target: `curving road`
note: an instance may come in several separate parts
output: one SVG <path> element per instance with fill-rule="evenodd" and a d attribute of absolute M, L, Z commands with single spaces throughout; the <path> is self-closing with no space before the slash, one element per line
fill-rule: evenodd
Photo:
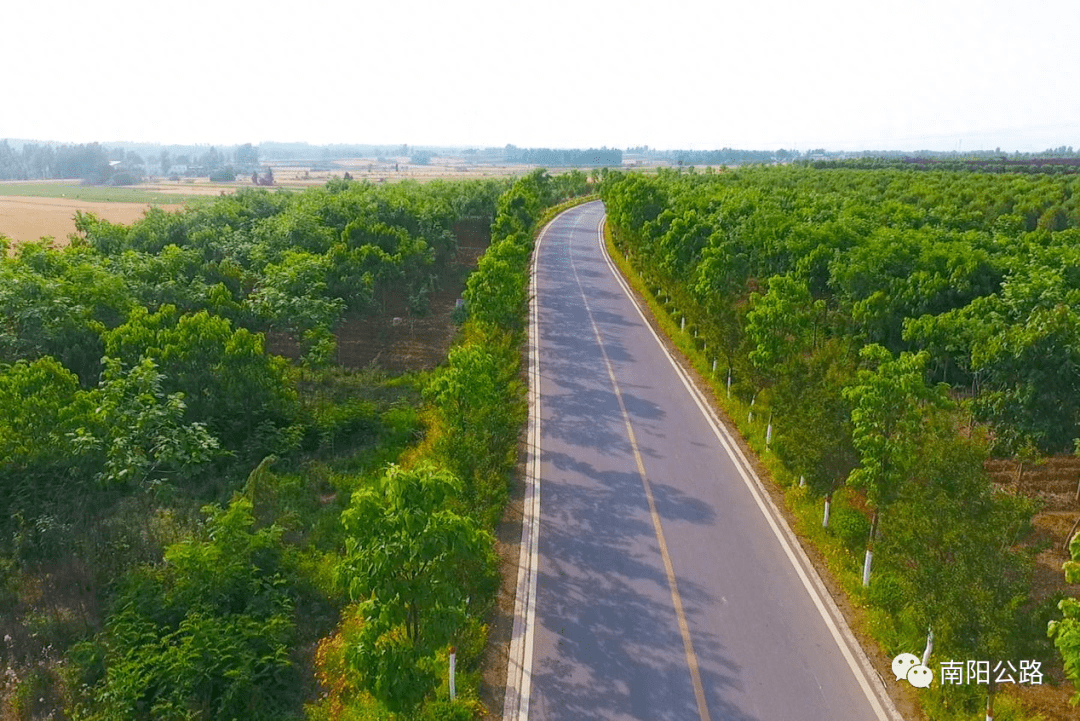
<path fill-rule="evenodd" d="M 859 721 L 899 719 L 813 571 L 746 464 L 646 324 L 602 250 L 599 233 L 604 207 L 596 201 L 561 214 L 543 233 L 535 257 L 531 443 L 537 450 L 530 465 L 539 485 L 527 497 L 539 526 L 526 524 L 519 605 L 504 718 L 519 721 L 605 719 L 753 721 Z"/>

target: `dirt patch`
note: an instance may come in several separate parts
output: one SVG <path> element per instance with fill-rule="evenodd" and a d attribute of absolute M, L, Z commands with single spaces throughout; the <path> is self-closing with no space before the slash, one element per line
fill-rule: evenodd
<path fill-rule="evenodd" d="M 129 224 L 141 219 L 151 205 L 142 203 L 94 202 L 71 198 L 56 198 L 13 196 L 0 196 L 0 233 L 16 241 L 30 241 L 52 236 L 60 247 L 68 243 L 68 235 L 76 232 L 74 219 L 76 211 L 90 212 L 112 223 Z M 181 207 L 174 205 L 160 205 L 168 211 Z"/>
<path fill-rule="evenodd" d="M 986 462 L 986 469 L 996 487 L 1005 492 L 1017 493 L 1033 499 L 1039 504 L 1039 511 L 1033 518 L 1033 533 L 1024 541 L 1027 545 L 1041 549 L 1035 557 L 1031 592 L 1034 602 L 1040 603 L 1059 594 L 1080 598 L 1080 588 L 1065 583 L 1062 565 L 1069 557 L 1066 548 L 1067 540 L 1076 529 L 1080 513 L 1077 490 L 1080 479 L 1080 458 L 1071 455 L 1051 457 L 1035 465 L 1027 464 L 1021 469 L 1016 461 L 996 459 Z M 1026 685 L 1010 688 L 1009 693 L 1016 696 L 1029 708 L 1042 714 L 1049 721 L 1064 721 L 1078 718 L 1076 707 L 1069 705 L 1068 699 L 1074 692 L 1072 684 L 1066 681 L 1059 657 L 1055 653 L 1052 666 L 1042 670 L 1059 685 L 1030 686 Z"/>

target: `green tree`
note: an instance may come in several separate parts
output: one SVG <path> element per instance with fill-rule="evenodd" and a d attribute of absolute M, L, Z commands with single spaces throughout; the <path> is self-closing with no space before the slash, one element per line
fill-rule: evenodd
<path fill-rule="evenodd" d="M 1071 439 L 1079 435 L 1080 415 L 1080 314 L 1069 304 L 1061 303 L 1051 307 L 1037 307 L 1022 321 L 1008 325 L 1001 334 L 984 337 L 973 349 L 973 365 L 987 375 L 987 390 L 974 402 L 978 415 L 991 423 L 995 430 L 995 447 L 999 451 L 1014 455 L 1026 445 L 1033 444 L 1045 453 L 1060 452 L 1070 447 Z"/>
<path fill-rule="evenodd" d="M 870 368 L 860 370 L 855 381 L 844 389 L 844 396 L 852 405 L 853 443 L 859 457 L 859 466 L 850 473 L 849 483 L 854 487 L 865 490 L 868 503 L 873 510 L 864 563 L 863 586 L 869 585 L 874 543 L 881 511 L 895 501 L 916 467 L 923 417 L 922 404 L 932 400 L 943 404 L 942 390 L 929 388 L 923 379 L 927 353 L 911 354 L 906 352 L 897 357 L 879 345 L 868 345 L 859 354 Z"/>
<path fill-rule="evenodd" d="M 813 300 L 805 284 L 787 275 L 771 277 L 768 282 L 768 291 L 764 294 L 752 293 L 750 297 L 751 306 L 746 319 L 746 336 L 753 345 L 748 358 L 762 378 L 772 381 L 783 372 L 781 367 L 795 360 L 796 356 L 809 349 L 810 341 L 811 320 L 815 309 Z"/>
<path fill-rule="evenodd" d="M 453 509 L 461 493 L 461 483 L 450 472 L 426 463 L 410 471 L 392 465 L 375 485 L 357 491 L 341 519 L 348 535 L 345 555 L 338 568 L 338 577 L 352 601 L 359 603 L 365 625 L 350 660 L 370 690 L 389 705 L 398 709 L 416 704 L 435 683 L 421 668 L 421 660 L 452 641 L 466 619 L 474 599 L 489 597 L 497 581 L 497 567 L 491 534 L 481 529 L 475 520 Z"/>
<path fill-rule="evenodd" d="M 782 378 L 772 392 L 772 404 L 785 422 L 779 428 L 772 448 L 792 471 L 800 475 L 815 494 L 825 495 L 827 503 L 831 503 L 831 494 L 844 483 L 859 461 L 852 440 L 853 430 L 851 418 L 852 405 L 842 391 L 851 381 L 852 370 L 845 345 L 837 339 L 826 342 L 803 363 Z"/>
<path fill-rule="evenodd" d="M 242 452 L 247 459 L 261 458 L 288 445 L 287 430 L 296 413 L 296 393 L 288 379 L 286 360 L 266 355 L 263 337 L 244 329 L 234 329 L 229 320 L 203 312 L 182 315 L 174 306 L 165 306 L 153 314 L 136 307 L 128 322 L 105 334 L 106 354 L 120 363 L 121 372 L 128 372 L 150 357 L 163 375 L 162 388 L 166 395 L 182 391 L 186 408 L 185 421 L 203 423 L 226 449 Z"/>
<path fill-rule="evenodd" d="M 516 461 L 516 440 L 524 418 L 523 389 L 516 377 L 516 365 L 475 342 L 455 347 L 449 353 L 447 367 L 434 378 L 425 390 L 425 395 L 433 401 L 442 433 L 436 440 L 436 452 L 466 484 L 465 493 L 470 507 L 477 515 L 486 515 L 493 509 L 500 509 L 508 491 L 506 474 Z M 490 347 L 498 347 L 494 340 Z"/>
<path fill-rule="evenodd" d="M 1034 504 L 1021 497 L 995 493 L 983 469 L 984 444 L 949 434 L 950 421 L 945 417 L 937 420 L 938 433 L 928 434 L 915 482 L 907 484 L 882 518 L 881 569 L 869 596 L 872 603 L 885 606 L 898 620 L 909 648 L 929 626 L 933 634 L 933 649 L 949 658 L 1043 658 L 1046 650 L 1039 648 L 1029 600 L 1031 552 L 1017 543 L 1029 530 Z M 992 719 L 997 680 L 992 676 L 986 692 L 986 717 Z M 978 710 L 976 694 L 953 700 L 972 715 Z"/>
<path fill-rule="evenodd" d="M 90 394 L 79 389 L 78 378 L 53 358 L 46 357 L 33 361 L 19 361 L 11 365 L 0 365 L 0 502 L 6 511 L 3 525 L 19 512 L 32 516 L 47 498 L 72 496 L 79 490 L 86 469 L 95 465 L 83 456 L 81 447 L 72 441 L 72 434 L 86 422 L 94 407 Z"/>
<path fill-rule="evenodd" d="M 105 372 L 100 388 L 89 395 L 95 408 L 87 427 L 80 427 L 72 433 L 72 442 L 83 450 L 104 450 L 105 464 L 97 479 L 103 484 L 135 487 L 156 485 L 193 465 L 204 463 L 213 457 L 219 444 L 201 422 L 184 424 L 185 406 L 182 393 L 164 394 L 163 377 L 153 360 L 145 358 L 134 368 L 124 369 L 118 360 L 105 357 Z"/>
<path fill-rule="evenodd" d="M 259 149 L 250 143 L 245 143 L 237 148 L 235 155 L 237 164 L 245 169 L 257 166 L 259 161 Z"/>
<path fill-rule="evenodd" d="M 1063 660 L 1066 676 L 1072 681 L 1075 693 L 1069 701 L 1074 705 L 1080 704 L 1080 600 L 1066 597 L 1059 602 L 1058 607 L 1064 618 L 1051 621 L 1048 625 L 1047 634 L 1053 641 Z M 1066 582 L 1072 584 L 1080 584 L 1080 531 L 1073 535 L 1069 545 L 1070 559 L 1063 564 Z"/>
<path fill-rule="evenodd" d="M 522 235 L 514 235 L 495 242 L 479 261 L 477 271 L 469 276 L 464 296 L 467 302 L 470 317 L 480 322 L 515 331 L 522 331 L 528 298 L 528 279 L 526 271 L 531 243 Z"/>

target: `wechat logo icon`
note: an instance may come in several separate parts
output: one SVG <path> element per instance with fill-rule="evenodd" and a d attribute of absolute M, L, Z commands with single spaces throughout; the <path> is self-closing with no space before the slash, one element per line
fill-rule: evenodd
<path fill-rule="evenodd" d="M 927 666 L 923 665 L 918 657 L 909 653 L 901 653 L 892 660 L 892 670 L 897 680 L 905 679 L 913 686 L 920 688 L 925 688 L 930 686 L 933 679 L 933 673 Z"/>

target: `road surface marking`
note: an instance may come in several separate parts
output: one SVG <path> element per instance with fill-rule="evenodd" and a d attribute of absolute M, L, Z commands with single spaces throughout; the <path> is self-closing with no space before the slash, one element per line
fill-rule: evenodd
<path fill-rule="evenodd" d="M 675 575 L 653 494 L 651 484 L 646 473 L 635 435 L 625 403 L 602 339 L 580 280 L 571 251 L 570 260 L 575 279 L 581 291 L 585 307 L 622 415 L 641 481 L 645 491 L 655 533 L 661 553 L 684 647 L 699 714 L 701 721 L 711 721 L 702 683 L 699 668 Z M 577 229 L 576 221 L 573 230 Z"/>

